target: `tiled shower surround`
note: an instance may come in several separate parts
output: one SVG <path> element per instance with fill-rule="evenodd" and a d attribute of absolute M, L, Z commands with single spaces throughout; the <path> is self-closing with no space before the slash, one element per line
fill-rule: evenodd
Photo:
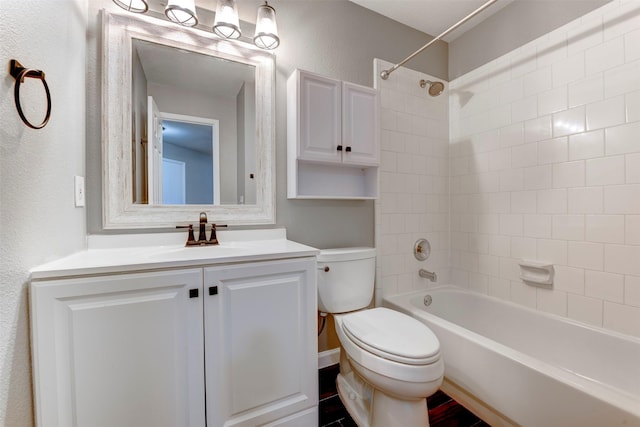
<path fill-rule="evenodd" d="M 379 282 L 385 295 L 428 287 L 430 283 L 416 276 L 419 267 L 437 270 L 440 283 L 451 283 L 536 309 L 640 337 L 640 1 L 614 1 L 449 83 L 448 94 L 429 100 L 425 89 L 407 86 L 405 81 L 425 78 L 422 74 L 401 68 L 387 81 L 380 80 L 383 118 L 381 196 L 377 206 L 378 218 Z M 556 273 L 553 287 L 533 287 L 520 281 L 519 258 L 552 262 Z M 412 238 L 422 236 L 430 238 L 435 257 L 431 264 L 414 262 L 411 254 Z M 447 137 L 446 122 L 449 126 L 448 150 L 437 142 Z M 448 102 L 449 116 L 439 108 Z"/>
<path fill-rule="evenodd" d="M 437 80 L 431 76 L 404 68 L 397 69 L 388 80 L 381 80 L 379 72 L 394 65 L 385 61 L 375 60 L 374 65 L 376 84 L 381 96 L 381 145 L 380 196 L 376 203 L 376 245 L 378 252 L 378 268 L 376 296 L 378 304 L 383 295 L 391 295 L 423 288 L 427 279 L 418 277 L 419 268 L 424 268 L 437 273 L 439 282 L 449 283 L 449 147 L 448 90 L 444 91 L 439 97 L 432 97 L 419 85 L 420 79 Z M 413 246 L 418 238 L 426 238 L 430 241 L 432 252 L 428 260 L 420 262 L 413 257 Z"/>

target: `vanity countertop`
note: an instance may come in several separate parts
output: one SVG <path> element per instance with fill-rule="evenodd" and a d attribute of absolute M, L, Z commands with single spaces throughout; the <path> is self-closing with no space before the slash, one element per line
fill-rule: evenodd
<path fill-rule="evenodd" d="M 174 268 L 197 267 L 220 264 L 282 259 L 317 255 L 319 251 L 315 248 L 287 240 L 285 229 L 269 229 L 265 230 L 232 230 L 218 231 L 219 246 L 203 246 L 185 247 L 186 233 L 165 233 L 124 235 L 88 236 L 88 249 L 39 266 L 31 270 L 31 280 L 38 280 L 76 276 L 141 271 L 162 268 Z"/>

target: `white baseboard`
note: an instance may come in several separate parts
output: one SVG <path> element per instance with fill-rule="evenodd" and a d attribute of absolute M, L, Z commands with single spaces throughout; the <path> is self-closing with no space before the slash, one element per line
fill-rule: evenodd
<path fill-rule="evenodd" d="M 335 348 L 318 353 L 318 369 L 320 369 L 337 364 L 339 363 L 340 359 L 340 348 Z"/>

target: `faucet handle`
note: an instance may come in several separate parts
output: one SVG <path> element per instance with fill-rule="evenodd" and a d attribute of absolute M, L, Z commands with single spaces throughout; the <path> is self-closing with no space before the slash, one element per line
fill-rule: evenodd
<path fill-rule="evenodd" d="M 186 228 L 188 228 L 188 238 L 185 246 L 191 246 L 196 244 L 195 237 L 194 238 L 193 224 L 188 224 L 190 225 L 176 226 L 177 229 Z"/>
<path fill-rule="evenodd" d="M 210 238 L 207 244 L 211 244 L 215 245 L 219 244 L 218 239 L 217 241 L 216 229 L 220 227 L 227 227 L 227 225 L 218 224 L 212 223 L 211 226 L 211 233 Z"/>

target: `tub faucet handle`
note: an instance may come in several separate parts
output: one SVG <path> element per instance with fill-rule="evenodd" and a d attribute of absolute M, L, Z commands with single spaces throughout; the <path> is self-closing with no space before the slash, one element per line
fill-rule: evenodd
<path fill-rule="evenodd" d="M 419 239 L 415 242 L 413 250 L 414 250 L 414 255 L 417 260 L 423 261 L 429 258 L 431 252 L 431 248 L 430 244 L 428 240 L 423 238 L 424 239 Z"/>

